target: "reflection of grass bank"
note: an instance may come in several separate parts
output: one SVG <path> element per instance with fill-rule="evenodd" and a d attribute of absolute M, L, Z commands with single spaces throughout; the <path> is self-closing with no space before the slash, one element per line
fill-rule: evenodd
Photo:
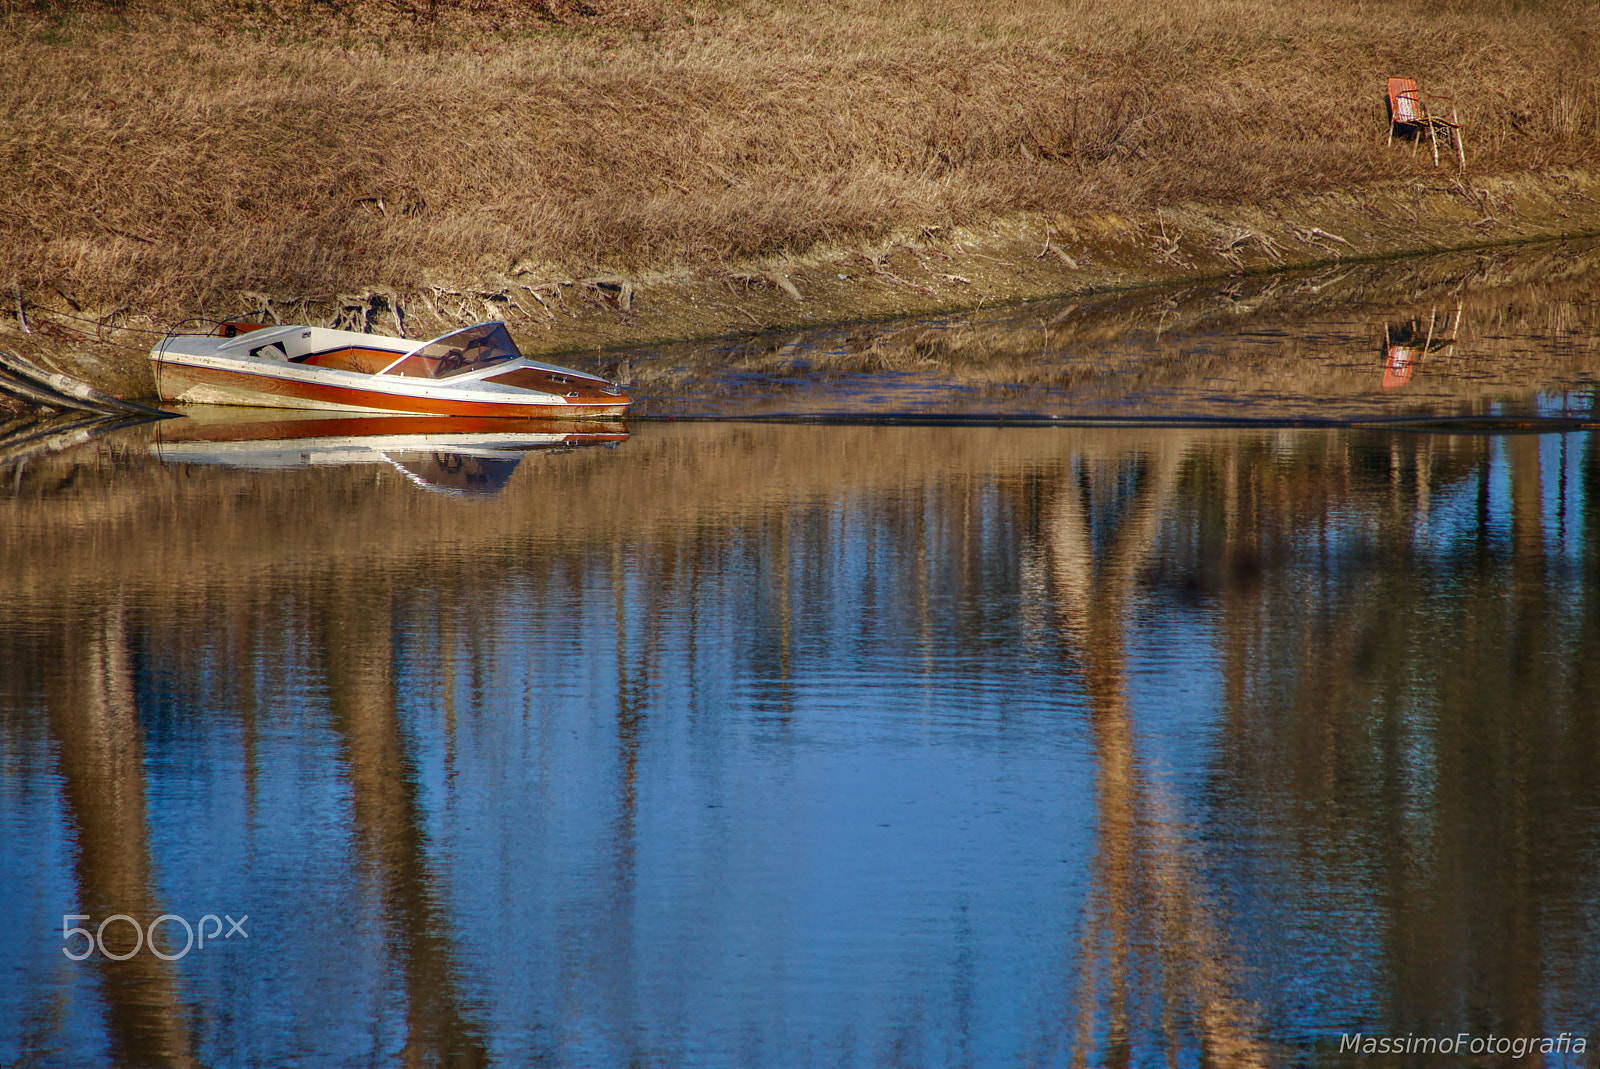
<path fill-rule="evenodd" d="M 737 2 L 581 2 L 220 0 L 163 14 L 161 2 L 91 9 L 8 1 L 0 45 L 9 72 L 0 103 L 0 277 L 48 308 L 166 318 L 237 310 L 248 294 L 312 298 L 311 315 L 332 316 L 350 293 L 383 327 L 396 300 L 416 320 L 501 316 L 548 324 L 554 347 L 579 341 L 563 332 L 569 320 L 602 315 L 656 337 L 781 322 L 795 285 L 822 318 L 1073 288 L 1066 260 L 1022 265 L 1043 280 L 1026 286 L 973 253 L 996 221 L 1028 218 L 1026 241 L 1049 224 L 1080 268 L 1175 273 L 1347 253 L 1222 220 L 1210 228 L 1151 216 L 1157 206 L 1254 202 L 1385 183 L 1402 214 L 1414 175 L 1458 203 L 1457 231 L 1496 238 L 1495 225 L 1520 211 L 1515 192 L 1475 176 L 1533 172 L 1592 159 L 1600 129 L 1600 40 L 1591 3 L 1428 0 L 1377 5 L 1341 0 L 1132 4 L 1124 0 Z M 1467 123 L 1474 180 L 1452 190 L 1453 175 L 1384 142 L 1383 78 L 1401 72 L 1457 99 Z M 647 298 L 669 272 L 717 283 L 660 305 Z M 621 309 L 614 292 L 582 282 L 633 278 L 645 300 Z M 934 252 L 908 256 L 893 244 L 914 239 Z M 1083 221 L 1117 219 L 1109 238 Z"/>
<path fill-rule="evenodd" d="M 1128 419 L 1327 420 L 1524 418 L 1541 393 L 1545 416 L 1555 416 L 1553 395 L 1572 392 L 1560 410 L 1589 418 L 1596 352 L 1600 352 L 1600 239 L 1592 238 L 1368 262 L 1014 304 L 1008 306 L 638 350 L 605 370 L 625 375 L 643 402 L 633 415 L 677 416 L 704 411 L 817 416 L 823 414 L 958 417 Z M 1386 382 L 1391 338 L 1411 338 L 1405 381 Z"/>

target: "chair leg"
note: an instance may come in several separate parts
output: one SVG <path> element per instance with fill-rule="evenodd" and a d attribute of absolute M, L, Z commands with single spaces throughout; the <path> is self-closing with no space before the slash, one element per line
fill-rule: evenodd
<path fill-rule="evenodd" d="M 1433 161 L 1436 168 L 1439 164 L 1438 141 L 1435 123 L 1430 121 L 1428 124 L 1432 149 Z"/>
<path fill-rule="evenodd" d="M 1461 170 L 1465 171 L 1466 167 L 1463 134 L 1455 109 L 1452 107 L 1452 119 L 1456 124 L 1453 129 L 1453 134 L 1460 164 Z"/>

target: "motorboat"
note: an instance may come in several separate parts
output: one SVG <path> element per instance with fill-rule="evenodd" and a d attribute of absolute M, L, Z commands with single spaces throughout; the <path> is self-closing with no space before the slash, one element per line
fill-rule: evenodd
<path fill-rule="evenodd" d="M 632 401 L 620 386 L 590 374 L 522 356 L 503 321 L 489 321 L 458 329 L 419 344 L 409 339 L 325 328 L 228 321 L 208 333 L 168 335 L 150 351 L 158 394 L 167 402 L 326 410 L 556 419 L 609 418 L 621 415 Z"/>
<path fill-rule="evenodd" d="M 622 423 L 597 420 L 561 421 L 514 418 L 290 412 L 232 407 L 227 409 L 193 410 L 198 414 L 164 422 L 156 428 L 150 450 L 166 464 L 215 466 L 260 471 L 363 465 L 391 466 L 420 488 L 454 494 L 483 495 L 500 491 L 525 455 L 561 453 L 589 446 L 614 446 L 630 438 Z"/>

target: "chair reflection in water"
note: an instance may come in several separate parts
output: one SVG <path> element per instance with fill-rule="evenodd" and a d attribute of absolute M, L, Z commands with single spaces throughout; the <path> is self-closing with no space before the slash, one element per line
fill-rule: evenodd
<path fill-rule="evenodd" d="M 1441 351 L 1446 358 L 1453 356 L 1453 350 L 1460 324 L 1462 311 L 1458 303 L 1454 324 L 1449 326 L 1449 315 L 1447 311 L 1444 322 L 1440 324 L 1436 308 L 1431 310 L 1425 329 L 1419 317 L 1396 328 L 1386 322 L 1384 326 L 1384 370 L 1382 384 L 1384 391 L 1407 385 L 1413 373 L 1427 354 Z"/>
<path fill-rule="evenodd" d="M 1430 140 L 1435 167 L 1439 165 L 1439 141 L 1442 133 L 1448 147 L 1453 144 L 1463 171 L 1466 164 L 1460 124 L 1454 105 L 1450 104 L 1450 119 L 1446 120 L 1438 113 L 1447 101 L 1428 98 L 1418 89 L 1414 80 L 1409 78 L 1389 78 L 1387 86 L 1390 123 L 1388 143 L 1392 145 L 1396 133 L 1409 134 L 1413 140 L 1413 148 L 1425 136 Z"/>

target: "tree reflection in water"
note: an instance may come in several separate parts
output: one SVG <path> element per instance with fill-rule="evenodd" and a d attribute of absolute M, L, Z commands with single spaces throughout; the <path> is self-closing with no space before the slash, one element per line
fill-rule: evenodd
<path fill-rule="evenodd" d="M 246 471 L 151 464 L 142 442 L 116 437 L 29 463 L 3 511 L 0 816 L 10 912 L 0 1010 L 0 1059 L 32 1050 L 160 1064 L 311 1060 L 717 1064 L 777 1060 L 1143 1064 L 1166 1057 L 1232 1066 L 1337 1060 L 1338 1034 L 1580 1034 L 1598 1022 L 1588 921 L 1596 888 L 1600 691 L 1585 667 L 1600 655 L 1600 458 L 1592 435 L 1434 435 L 1353 431 L 1034 430 L 703 425 L 638 427 L 624 446 L 526 462 L 491 500 L 420 493 L 393 469 Z M 62 979 L 55 914 L 218 909 L 195 890 L 232 895 L 273 933 L 230 957 L 87 963 Z"/>

